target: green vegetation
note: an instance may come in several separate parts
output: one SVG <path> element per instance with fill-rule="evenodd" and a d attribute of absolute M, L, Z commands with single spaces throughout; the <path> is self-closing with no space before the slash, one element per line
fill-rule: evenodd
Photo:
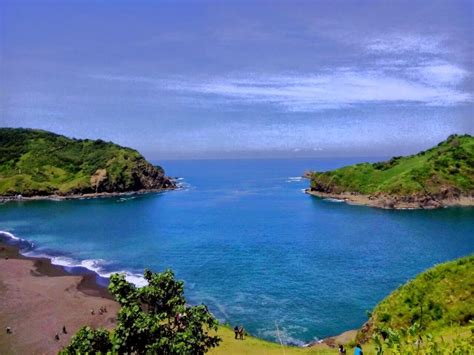
<path fill-rule="evenodd" d="M 176 281 L 172 272 L 169 270 L 162 273 L 153 273 L 149 271 L 145 271 L 144 275 L 149 285 L 137 289 L 133 284 L 126 281 L 124 275 L 116 274 L 111 276 L 109 290 L 121 307 L 117 317 L 117 327 L 110 333 L 105 329 L 94 330 L 88 327 L 82 327 L 71 340 L 70 344 L 63 350 L 63 354 L 111 353 L 118 354 L 203 354 L 213 347 L 217 347 L 221 339 L 217 335 L 209 333 L 217 331 L 218 323 L 204 305 L 196 306 L 188 306 L 184 297 L 184 289 L 183 282 Z"/>
<path fill-rule="evenodd" d="M 435 147 L 412 156 L 402 157 L 395 157 L 388 161 L 371 164 L 365 163 L 345 167 L 327 172 L 314 172 L 310 174 L 311 182 L 311 190 L 315 191 L 338 194 L 347 192 L 368 195 L 384 194 L 393 196 L 426 195 L 440 199 L 463 196 L 472 196 L 474 192 L 474 138 L 469 135 L 452 135 L 446 140 L 442 142 Z"/>
<path fill-rule="evenodd" d="M 157 275 L 146 270 L 145 275 L 149 285 L 139 289 L 126 281 L 122 275 L 112 275 L 109 289 L 121 306 L 118 316 L 118 325 L 114 331 L 84 327 L 73 337 L 69 346 L 64 349 L 63 354 L 82 353 L 151 353 L 174 354 L 201 354 L 208 351 L 213 354 L 336 354 L 338 349 L 324 344 L 304 348 L 281 345 L 246 335 L 245 340 L 236 340 L 232 329 L 227 326 L 220 326 L 204 305 L 193 307 L 187 306 L 183 294 L 183 283 L 175 280 L 171 270 Z M 365 354 L 474 354 L 474 255 L 433 267 L 421 274 L 395 291 L 375 307 L 368 321 L 358 333 L 356 340 L 361 343 Z M 341 335 L 329 343 L 344 345 L 351 354 L 356 343 L 352 335 L 345 336 Z M 186 316 L 178 321 L 175 315 L 180 313 Z"/>
<path fill-rule="evenodd" d="M 0 128 L 0 196 L 13 196 L 19 194 L 26 196 L 42 196 L 54 194 L 63 195 L 86 193 L 135 191 L 145 189 L 158 189 L 172 186 L 171 182 L 164 175 L 163 169 L 151 165 L 135 150 L 100 140 L 78 139 L 72 139 L 46 131 L 29 129 Z"/>
<path fill-rule="evenodd" d="M 220 326 L 217 333 L 221 337 L 222 341 L 218 347 L 210 350 L 209 354 L 216 355 L 224 354 L 225 355 L 231 354 L 236 355 L 246 354 L 247 355 L 258 355 L 262 354 L 269 355 L 280 355 L 284 354 L 288 355 L 299 354 L 316 354 L 320 355 L 329 354 L 337 354 L 337 350 L 328 348 L 327 345 L 321 348 L 307 347 L 306 348 L 300 347 L 282 345 L 277 343 L 267 341 L 247 335 L 243 341 L 235 340 L 233 330 L 224 326 Z"/>
<path fill-rule="evenodd" d="M 440 354 L 461 354 L 474 353 L 474 255 L 450 262 L 439 265 L 426 271 L 398 289 L 376 306 L 369 320 L 358 334 L 358 339 L 362 341 L 373 340 L 376 347 L 380 353 L 409 354 L 419 353 Z"/>
<path fill-rule="evenodd" d="M 209 352 L 213 354 L 333 354 L 337 352 L 323 344 L 319 347 L 304 348 L 283 345 L 252 337 L 246 334 L 244 340 L 236 340 L 232 329 L 224 325 L 219 325 L 205 305 L 195 306 L 190 306 L 185 303 L 183 282 L 176 281 L 172 271 L 168 270 L 162 273 L 153 273 L 149 271 L 145 271 L 144 275 L 149 285 L 138 289 L 132 284 L 126 281 L 123 275 L 115 274 L 111 276 L 109 290 L 121 307 L 117 317 L 117 327 L 111 331 L 104 329 L 95 329 L 86 326 L 81 328 L 72 338 L 69 345 L 62 350 L 61 354 L 197 354 Z"/>

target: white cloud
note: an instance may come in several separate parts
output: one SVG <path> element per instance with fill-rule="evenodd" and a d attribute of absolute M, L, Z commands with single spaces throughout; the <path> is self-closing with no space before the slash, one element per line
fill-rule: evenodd
<path fill-rule="evenodd" d="M 469 75 L 467 71 L 453 64 L 439 61 L 431 61 L 412 66 L 380 67 L 375 70 L 342 67 L 311 74 L 272 75 L 254 74 L 243 74 L 200 80 L 181 77 L 169 78 L 156 78 L 141 76 L 113 76 L 109 75 L 93 76 L 97 79 L 110 80 L 133 84 L 151 85 L 157 90 L 172 91 L 187 97 L 192 97 L 195 102 L 212 102 L 221 106 L 224 102 L 232 103 L 255 104 L 261 103 L 274 105 L 291 112 L 309 112 L 328 109 L 334 109 L 361 104 L 412 104 L 432 106 L 452 106 L 472 101 L 472 95 L 456 87 Z"/>
<path fill-rule="evenodd" d="M 274 76 L 250 75 L 245 77 L 225 78 L 214 79 L 206 82 L 181 82 L 168 85 L 168 89 L 210 95 L 222 96 L 247 103 L 267 103 L 279 105 L 289 111 L 298 112 L 312 111 L 337 108 L 349 105 L 372 103 L 414 103 L 435 106 L 455 105 L 472 100 L 472 96 L 449 85 L 457 81 L 465 73 L 452 67 L 425 66 L 418 69 L 410 69 L 410 75 L 417 77 L 412 79 L 403 74 L 398 76 L 381 71 L 361 71 L 342 69 L 337 69 L 327 73 L 308 75 Z M 431 83 L 426 79 L 430 77 L 435 80 Z"/>
<path fill-rule="evenodd" d="M 435 62 L 425 63 L 412 69 L 414 76 L 418 76 L 418 77 L 426 82 L 429 82 L 441 85 L 457 85 L 469 75 L 467 71 L 455 65 L 449 63 L 436 61 Z"/>
<path fill-rule="evenodd" d="M 443 40 L 441 37 L 431 36 L 425 36 L 414 34 L 397 34 L 385 35 L 371 39 L 366 43 L 366 48 L 369 52 L 378 53 L 392 53 L 396 54 L 401 53 L 411 52 L 429 54 L 436 54 L 445 53 L 446 49 L 442 45 Z"/>

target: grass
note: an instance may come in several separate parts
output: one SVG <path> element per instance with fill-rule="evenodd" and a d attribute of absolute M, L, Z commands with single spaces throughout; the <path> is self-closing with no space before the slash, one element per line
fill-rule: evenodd
<path fill-rule="evenodd" d="M 376 345 L 371 336 L 387 329 L 397 330 L 407 329 L 415 323 L 421 323 L 418 336 L 425 337 L 429 335 L 438 343 L 441 350 L 453 354 L 455 342 L 464 341 L 464 346 L 474 351 L 474 339 L 470 323 L 474 318 L 474 254 L 454 261 L 438 265 L 422 273 L 396 290 L 376 306 L 371 314 L 369 330 L 360 330 L 357 335 L 358 339 L 363 343 L 364 354 L 376 354 Z M 338 354 L 337 349 L 331 349 L 326 346 L 307 348 L 285 346 L 249 336 L 243 340 L 235 340 L 233 330 L 226 326 L 221 326 L 217 332 L 223 340 L 220 346 L 212 350 L 211 354 Z M 348 354 L 352 353 L 355 342 L 345 340 L 345 345 Z M 402 337 L 399 342 L 404 345 L 407 352 L 411 341 Z M 426 349 L 421 348 L 419 354 L 427 354 Z M 385 349 L 385 353 L 389 354 L 396 353 Z"/>
<path fill-rule="evenodd" d="M 469 326 L 469 321 L 474 320 L 474 255 L 439 265 L 426 271 L 398 289 L 377 305 L 373 312 L 370 320 L 373 329 L 391 328 L 395 329 L 406 328 L 416 322 L 420 324 L 423 333 L 440 333 L 447 329 L 461 328 Z"/>
<path fill-rule="evenodd" d="M 338 349 L 330 349 L 326 346 L 322 347 L 316 347 L 306 348 L 290 346 L 283 346 L 277 343 L 270 342 L 250 336 L 246 336 L 243 341 L 234 339 L 234 334 L 233 330 L 226 326 L 221 326 L 218 331 L 218 335 L 223 339 L 219 347 L 212 349 L 208 354 L 253 354 L 272 355 L 313 354 L 338 354 Z M 364 347 L 364 349 L 367 349 L 365 353 L 370 355 L 372 346 Z M 351 352 L 352 348 L 346 347 L 349 355 Z"/>
<path fill-rule="evenodd" d="M 57 194 L 65 195 L 77 193 L 110 192 L 122 192 L 139 190 L 143 188 L 159 188 L 163 182 L 164 173 L 161 168 L 152 166 L 135 150 L 100 140 L 90 140 L 72 139 L 46 131 L 29 129 L 0 128 L 0 196 L 10 196 L 20 194 L 24 196 L 31 196 Z M 91 178 L 99 169 L 105 169 L 105 178 L 99 182 Z"/>
<path fill-rule="evenodd" d="M 460 194 L 472 194 L 474 190 L 474 138 L 469 135 L 452 135 L 446 140 L 442 142 L 435 147 L 412 156 L 402 157 L 395 157 L 388 161 L 371 164 L 365 163 L 349 166 L 327 172 L 312 172 L 311 177 L 311 188 L 316 191 L 335 193 L 354 192 L 367 195 L 371 195 L 379 193 L 395 195 L 429 194 L 433 195 L 442 194 L 445 190 L 450 190 Z"/>
<path fill-rule="evenodd" d="M 424 272 L 392 293 L 375 307 L 368 322 L 368 327 L 363 327 L 358 333 L 357 338 L 361 341 L 373 339 L 374 334 L 380 339 L 388 336 L 387 346 L 394 345 L 393 341 L 395 338 L 395 344 L 406 352 L 417 351 L 416 341 L 420 338 L 424 339 L 424 347 L 434 346 L 428 350 L 422 348 L 423 353 L 431 353 L 437 346 L 445 353 L 453 353 L 460 354 L 467 349 L 474 354 L 474 254 L 454 261 L 438 265 Z"/>

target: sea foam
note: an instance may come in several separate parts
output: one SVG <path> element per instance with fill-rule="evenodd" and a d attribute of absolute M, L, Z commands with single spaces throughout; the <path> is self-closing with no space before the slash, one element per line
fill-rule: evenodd
<path fill-rule="evenodd" d="M 17 240 L 18 241 L 22 239 L 9 232 L 5 231 L 0 231 L 0 236 L 2 236 L 8 239 L 15 240 Z"/>
<path fill-rule="evenodd" d="M 298 176 L 296 177 L 289 177 L 287 178 L 287 182 L 291 183 L 292 182 L 299 182 L 303 181 L 303 177 Z"/>
<path fill-rule="evenodd" d="M 104 278 L 110 278 L 111 275 L 115 273 L 125 274 L 126 280 L 138 287 L 142 287 L 148 284 L 143 276 L 139 274 L 130 272 L 126 270 L 110 271 L 105 271 L 103 267 L 109 263 L 102 259 L 92 259 L 78 260 L 65 256 L 53 256 L 49 254 L 34 250 L 34 243 L 28 241 L 22 238 L 16 236 L 12 233 L 7 231 L 0 231 L 0 237 L 2 237 L 13 242 L 12 244 L 17 245 L 21 243 L 27 244 L 27 248 L 20 248 L 20 253 L 25 256 L 30 257 L 34 257 L 47 258 L 51 260 L 51 264 L 68 268 L 74 268 L 81 267 L 91 271 Z"/>

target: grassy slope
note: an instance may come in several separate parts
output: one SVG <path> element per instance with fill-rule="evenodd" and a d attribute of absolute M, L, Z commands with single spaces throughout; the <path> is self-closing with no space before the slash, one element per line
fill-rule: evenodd
<path fill-rule="evenodd" d="M 454 261 L 438 265 L 424 272 L 411 281 L 402 286 L 376 306 L 369 321 L 370 326 L 368 330 L 361 330 L 358 335 L 359 339 L 368 338 L 375 332 L 388 329 L 407 329 L 415 323 L 421 324 L 421 335 L 431 334 L 436 338 L 450 341 L 458 337 L 470 336 L 471 332 L 469 322 L 474 320 L 474 254 Z"/>
<path fill-rule="evenodd" d="M 297 354 L 336 354 L 338 353 L 337 349 L 330 349 L 326 347 L 316 348 L 306 348 L 286 346 L 281 346 L 280 344 L 274 343 L 248 336 L 243 340 L 235 340 L 233 330 L 227 327 L 223 326 L 219 328 L 218 334 L 222 339 L 220 346 L 210 351 L 209 354 L 261 354 L 265 355 L 282 354 L 290 355 Z M 372 349 L 372 346 L 368 345 L 365 349 Z M 347 347 L 349 355 L 351 348 Z"/>
<path fill-rule="evenodd" d="M 424 272 L 395 291 L 376 306 L 369 321 L 370 327 L 369 331 L 359 331 L 358 337 L 361 339 L 365 338 L 370 340 L 362 346 L 365 354 L 375 354 L 375 345 L 370 339 L 375 329 L 396 329 L 407 328 L 415 322 L 422 322 L 422 335 L 431 334 L 437 339 L 444 339 L 448 344 L 457 338 L 472 336 L 468 325 L 469 321 L 474 319 L 474 255 L 450 262 L 439 265 Z M 247 337 L 244 341 L 235 340 L 232 329 L 223 326 L 219 328 L 218 334 L 222 337 L 223 341 L 219 347 L 212 350 L 209 354 L 335 354 L 338 350 L 325 347 L 317 348 L 309 348 L 283 347 L 278 344 L 251 337 Z M 352 353 L 352 347 L 346 344 L 347 353 Z M 421 303 L 423 307 L 423 316 L 421 317 Z"/>
<path fill-rule="evenodd" d="M 355 192 L 369 195 L 379 193 L 396 195 L 427 194 L 436 194 L 447 188 L 454 188 L 463 194 L 472 194 L 474 190 L 474 137 L 467 135 L 453 135 L 435 147 L 415 155 L 404 157 L 394 157 L 390 161 L 372 164 L 366 163 L 349 166 L 323 173 L 313 173 L 311 177 L 311 188 L 320 191 L 337 193 L 346 192 Z"/>
<path fill-rule="evenodd" d="M 0 128 L 0 195 L 8 195 L 21 194 L 25 196 L 38 195 L 47 195 L 52 193 L 67 194 L 81 192 L 95 192 L 91 184 L 91 177 L 99 169 L 106 169 L 108 181 L 104 189 L 123 191 L 131 190 L 136 184 L 136 179 L 131 172 L 139 164 L 148 164 L 137 151 L 99 140 L 77 140 L 40 130 Z"/>

